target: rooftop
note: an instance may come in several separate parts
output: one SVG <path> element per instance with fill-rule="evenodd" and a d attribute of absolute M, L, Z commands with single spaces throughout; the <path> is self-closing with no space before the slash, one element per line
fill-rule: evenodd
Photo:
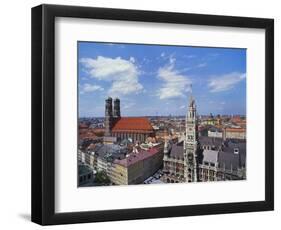
<path fill-rule="evenodd" d="M 212 163 L 217 163 L 218 161 L 218 155 L 219 151 L 213 150 L 204 150 L 203 153 L 203 163 L 204 161 Z"/>
<path fill-rule="evenodd" d="M 112 131 L 112 132 L 125 131 L 132 132 L 137 131 L 152 132 L 154 131 L 153 128 L 150 123 L 149 119 L 145 117 L 123 117 L 119 119 L 118 119 L 113 126 Z"/>
<path fill-rule="evenodd" d="M 246 167 L 246 141 L 236 140 L 228 140 L 223 142 L 221 138 L 200 137 L 200 143 L 203 142 L 206 144 L 209 143 L 212 145 L 214 144 L 218 146 L 222 146 L 222 149 L 216 148 L 218 150 L 204 150 L 202 154 L 202 158 L 200 161 L 201 164 L 205 161 L 213 163 L 218 163 L 220 168 L 224 168 L 227 170 L 233 169 L 234 171 L 241 167 Z M 168 154 L 170 158 L 183 159 L 183 154 L 184 150 L 183 141 L 179 142 L 180 143 L 175 143 L 169 142 L 169 152 Z"/>
<path fill-rule="evenodd" d="M 232 140 L 227 142 L 225 148 L 224 146 L 223 151 L 220 151 L 218 156 L 219 166 L 221 168 L 231 169 L 231 166 L 233 170 L 237 170 L 238 167 L 245 167 L 246 165 L 246 142 L 241 142 Z M 235 154 L 234 151 L 234 150 L 238 150 L 239 154 Z"/>
<path fill-rule="evenodd" d="M 229 132 L 244 132 L 247 130 L 244 128 L 226 128 L 226 131 Z"/>
<path fill-rule="evenodd" d="M 97 154 L 99 158 L 104 159 L 108 161 L 112 161 L 115 159 L 119 158 L 121 159 L 125 157 L 127 153 L 127 149 L 126 147 L 122 147 L 118 145 L 112 144 L 96 144 L 94 148 L 91 150 Z"/>
<path fill-rule="evenodd" d="M 114 162 L 115 163 L 121 165 L 125 167 L 127 167 L 134 164 L 139 161 L 146 159 L 158 153 L 159 151 L 159 149 L 157 148 L 152 148 L 148 150 L 141 150 L 137 153 L 130 154 L 129 156 L 121 160 L 116 159 Z"/>
<path fill-rule="evenodd" d="M 183 154 L 184 150 L 183 141 L 180 141 L 182 142 L 172 144 L 170 151 L 170 152 L 169 156 L 173 158 L 179 159 L 183 159 Z"/>
<path fill-rule="evenodd" d="M 222 145 L 223 141 L 223 139 L 221 138 L 214 137 L 200 136 L 199 139 L 200 144 L 203 145 L 207 145 L 214 146 L 218 147 Z"/>

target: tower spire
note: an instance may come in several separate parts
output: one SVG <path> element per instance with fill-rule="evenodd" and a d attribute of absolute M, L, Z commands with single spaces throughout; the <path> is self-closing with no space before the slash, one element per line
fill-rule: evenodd
<path fill-rule="evenodd" d="M 192 96 L 192 86 L 190 83 L 190 100 L 187 112 L 186 119 L 186 126 L 184 152 L 184 161 L 185 165 L 184 172 L 185 178 L 187 182 L 195 182 L 198 180 L 197 177 L 197 129 L 196 110 L 195 101 Z"/>
<path fill-rule="evenodd" d="M 190 84 L 190 90 L 189 103 L 189 107 L 192 105 L 193 101 L 193 97 L 192 92 L 193 94 L 192 89 L 192 84 Z"/>
<path fill-rule="evenodd" d="M 113 98 L 109 97 L 105 100 L 105 136 L 110 136 L 111 134 L 112 123 L 113 119 L 112 108 L 112 99 Z"/>

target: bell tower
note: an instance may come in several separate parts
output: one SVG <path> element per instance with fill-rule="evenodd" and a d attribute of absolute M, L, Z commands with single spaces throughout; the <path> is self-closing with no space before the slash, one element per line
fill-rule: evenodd
<path fill-rule="evenodd" d="M 186 130 L 184 148 L 184 175 L 186 182 L 197 182 L 198 180 L 198 165 L 197 160 L 198 130 L 196 112 L 196 108 L 195 101 L 191 95 L 190 97 L 189 104 L 186 116 Z"/>
<path fill-rule="evenodd" d="M 113 98 L 109 97 L 105 100 L 105 136 L 111 136 L 111 132 L 113 120 L 112 102 L 112 99 Z"/>
<path fill-rule="evenodd" d="M 118 118 L 120 118 L 121 114 L 120 113 L 120 99 L 119 98 L 115 98 L 114 101 L 114 102 L 113 117 Z"/>

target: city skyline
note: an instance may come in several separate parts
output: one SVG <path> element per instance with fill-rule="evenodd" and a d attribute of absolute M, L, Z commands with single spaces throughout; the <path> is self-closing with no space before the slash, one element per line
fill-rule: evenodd
<path fill-rule="evenodd" d="M 185 116 L 188 98 L 191 93 L 192 84 L 192 95 L 196 98 L 198 113 L 200 115 L 214 114 L 229 115 L 235 114 L 246 115 L 246 49 L 240 49 L 196 47 L 153 45 L 104 43 L 88 42 L 78 42 L 79 117 L 104 117 L 104 101 L 108 96 L 121 98 L 122 116 Z"/>

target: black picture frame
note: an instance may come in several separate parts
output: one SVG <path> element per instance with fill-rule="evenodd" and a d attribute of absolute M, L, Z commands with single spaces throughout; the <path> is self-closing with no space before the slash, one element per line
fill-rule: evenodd
<path fill-rule="evenodd" d="M 107 221 L 185 216 L 260 211 L 274 210 L 274 20 L 270 19 L 193 14 L 116 9 L 54 5 L 41 5 L 32 8 L 32 207 L 31 211 L 33 222 L 43 225 L 64 224 Z M 62 17 L 119 20 L 145 22 L 203 25 L 265 29 L 265 90 L 266 94 L 265 103 L 266 131 L 265 140 L 265 201 L 194 205 L 180 206 L 113 210 L 63 213 L 55 213 L 55 123 L 55 33 L 55 17 Z"/>

